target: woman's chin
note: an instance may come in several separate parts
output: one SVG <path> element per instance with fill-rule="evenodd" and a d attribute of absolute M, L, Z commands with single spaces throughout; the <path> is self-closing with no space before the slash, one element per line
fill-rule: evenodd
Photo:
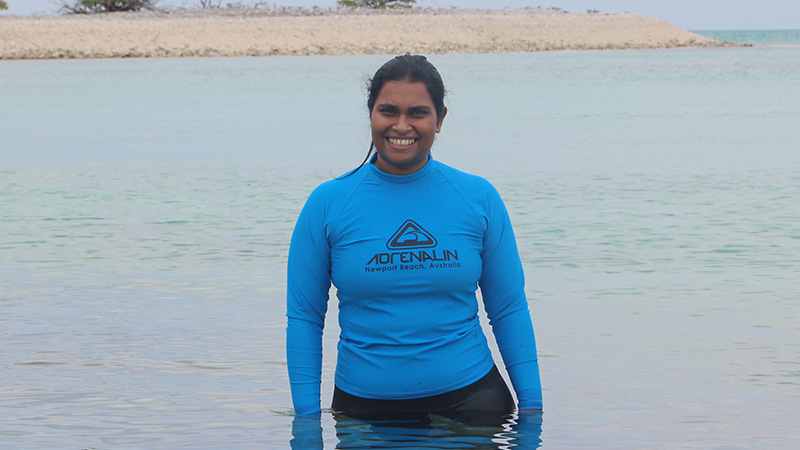
<path fill-rule="evenodd" d="M 414 172 L 426 164 L 428 156 L 426 151 L 422 156 L 415 152 L 403 152 L 389 151 L 391 152 L 379 153 L 376 163 L 379 169 L 387 173 L 394 174 L 402 174 Z"/>

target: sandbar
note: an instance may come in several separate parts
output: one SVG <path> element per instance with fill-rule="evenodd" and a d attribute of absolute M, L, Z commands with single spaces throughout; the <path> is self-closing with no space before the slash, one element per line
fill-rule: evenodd
<path fill-rule="evenodd" d="M 569 13 L 553 8 L 529 8 L 505 10 L 433 9 L 389 10 L 339 9 L 273 7 L 256 8 L 205 9 L 76 15 L 72 14 L 32 16 L 0 16 L 0 59 L 200 57 L 295 55 L 425 54 L 526 52 L 572 50 L 646 49 L 658 48 L 730 46 L 734 45 L 686 31 L 659 19 L 635 14 Z"/>

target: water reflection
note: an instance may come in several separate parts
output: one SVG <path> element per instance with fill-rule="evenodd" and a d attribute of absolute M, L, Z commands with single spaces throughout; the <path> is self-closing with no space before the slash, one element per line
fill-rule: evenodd
<path fill-rule="evenodd" d="M 488 417 L 484 415 L 467 417 L 456 420 L 434 415 L 422 417 L 410 417 L 387 420 L 363 420 L 334 414 L 337 440 L 336 449 L 488 449 L 496 450 L 516 448 L 535 449 L 540 448 L 542 428 L 542 413 L 522 413 L 499 417 Z M 324 449 L 323 435 L 320 417 L 313 418 L 297 416 L 293 419 L 291 447 L 294 450 L 317 450 Z"/>

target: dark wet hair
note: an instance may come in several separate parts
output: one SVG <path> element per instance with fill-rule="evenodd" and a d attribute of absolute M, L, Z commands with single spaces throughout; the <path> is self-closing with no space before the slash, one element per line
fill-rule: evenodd
<path fill-rule="evenodd" d="M 367 83 L 368 96 L 367 103 L 368 111 L 371 113 L 377 99 L 385 83 L 392 81 L 407 81 L 412 83 L 419 82 L 424 83 L 433 103 L 437 116 L 437 120 L 442 117 L 445 109 L 444 101 L 445 89 L 442 79 L 437 69 L 422 55 L 406 55 L 397 56 L 382 65 Z M 360 165 L 342 177 L 346 177 L 354 173 L 366 164 L 372 154 L 375 143 L 371 142 L 367 155 Z"/>

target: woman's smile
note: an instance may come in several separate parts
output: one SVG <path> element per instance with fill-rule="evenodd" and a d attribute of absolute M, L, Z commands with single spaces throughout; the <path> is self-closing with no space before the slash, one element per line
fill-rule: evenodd
<path fill-rule="evenodd" d="M 402 149 L 403 148 L 408 148 L 419 139 L 413 138 L 386 138 L 393 147 Z"/>

